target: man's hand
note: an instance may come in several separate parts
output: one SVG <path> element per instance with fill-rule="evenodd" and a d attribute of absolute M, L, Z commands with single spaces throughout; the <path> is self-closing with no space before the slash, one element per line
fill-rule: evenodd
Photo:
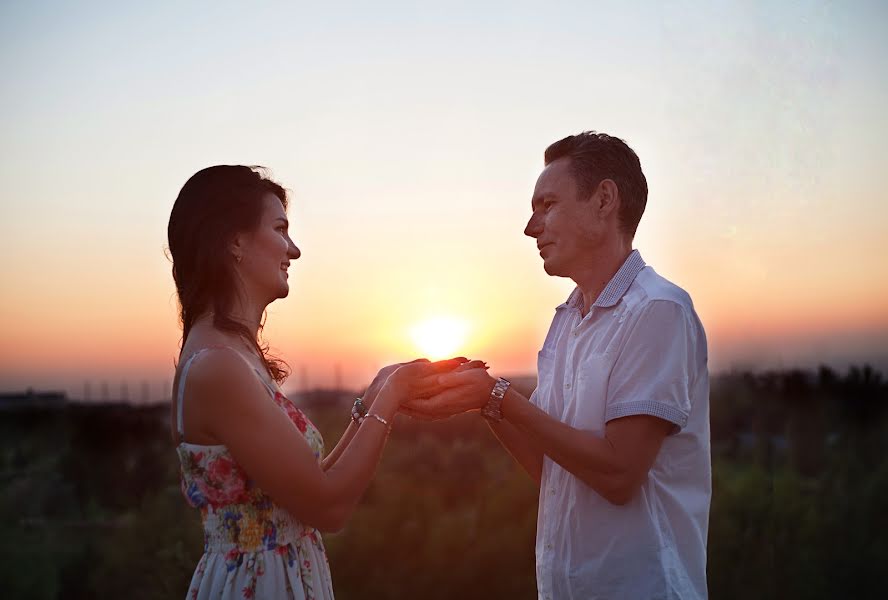
<path fill-rule="evenodd" d="M 429 363 L 430 361 L 424 358 L 420 358 L 412 361 L 401 363 L 396 363 L 382 368 L 377 374 L 366 390 L 361 398 L 363 403 L 369 409 L 390 376 L 402 366 L 418 363 Z M 450 360 L 466 361 L 467 359 L 463 357 L 458 357 Z"/>
<path fill-rule="evenodd" d="M 481 361 L 465 362 L 452 372 L 438 376 L 437 381 L 444 390 L 426 399 L 415 399 L 402 404 L 400 411 L 412 417 L 424 420 L 438 420 L 469 411 L 481 409 L 487 402 L 496 381 L 488 374 L 486 365 Z"/>

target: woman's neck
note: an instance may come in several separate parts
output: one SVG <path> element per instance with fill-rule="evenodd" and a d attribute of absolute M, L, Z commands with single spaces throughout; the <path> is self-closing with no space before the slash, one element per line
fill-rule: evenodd
<path fill-rule="evenodd" d="M 258 313 L 239 310 L 236 307 L 227 314 L 228 318 L 245 327 L 254 341 L 258 338 L 258 333 L 261 322 L 261 312 Z M 236 338 L 242 343 L 246 342 L 241 335 L 235 334 L 229 331 L 221 330 L 217 329 L 214 324 L 215 314 L 213 310 L 208 310 L 196 318 L 192 327 L 192 331 L 206 328 L 214 330 L 223 336 Z M 251 347 L 250 352 L 255 351 Z"/>
<path fill-rule="evenodd" d="M 236 295 L 227 316 L 231 319 L 245 326 L 253 338 L 257 338 L 266 304 L 255 302 L 240 295 Z M 206 314 L 212 317 L 213 313 L 211 308 Z"/>

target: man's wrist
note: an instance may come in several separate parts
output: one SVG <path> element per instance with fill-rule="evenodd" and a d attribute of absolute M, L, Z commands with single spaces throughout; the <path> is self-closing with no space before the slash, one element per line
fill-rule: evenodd
<path fill-rule="evenodd" d="M 481 415 L 491 422 L 499 422 L 503 420 L 502 405 L 506 392 L 511 387 L 511 382 L 503 378 L 498 378 L 495 382 L 486 403 L 481 410 Z"/>

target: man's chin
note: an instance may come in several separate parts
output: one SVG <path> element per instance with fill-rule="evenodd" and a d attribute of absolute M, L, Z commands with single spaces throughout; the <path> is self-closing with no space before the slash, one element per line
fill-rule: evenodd
<path fill-rule="evenodd" d="M 565 276 L 563 272 L 559 269 L 557 264 L 550 260 L 544 260 L 543 266 L 546 273 L 551 276 Z"/>

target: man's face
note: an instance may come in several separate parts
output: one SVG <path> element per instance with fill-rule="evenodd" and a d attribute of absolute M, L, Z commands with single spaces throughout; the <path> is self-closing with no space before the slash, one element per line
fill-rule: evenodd
<path fill-rule="evenodd" d="M 544 269 L 549 275 L 573 278 L 595 261 L 596 255 L 605 233 L 605 223 L 599 218 L 594 193 L 592 198 L 579 199 L 576 180 L 570 170 L 570 158 L 564 158 L 552 162 L 544 168 L 537 181 L 532 199 L 532 214 L 525 229 L 525 234 L 536 239 L 540 254 L 544 261 Z"/>

